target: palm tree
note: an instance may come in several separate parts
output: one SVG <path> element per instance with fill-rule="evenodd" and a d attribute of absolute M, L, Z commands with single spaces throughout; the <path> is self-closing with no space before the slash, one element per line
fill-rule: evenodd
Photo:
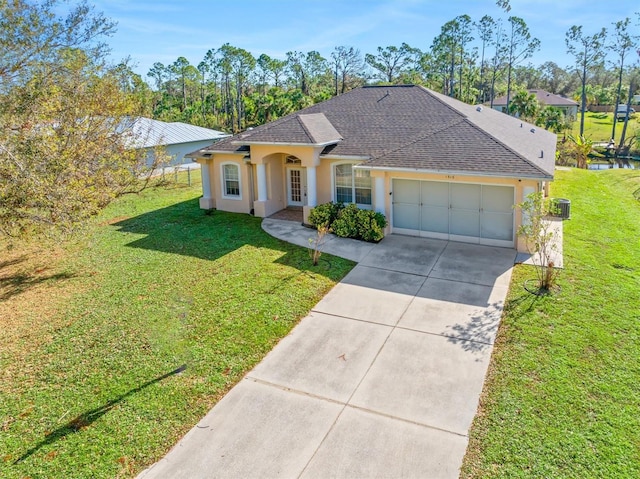
<path fill-rule="evenodd" d="M 569 138 L 573 143 L 573 147 L 577 162 L 577 168 L 587 169 L 589 161 L 587 156 L 591 153 L 593 145 L 593 141 L 591 139 L 587 139 L 582 135 L 575 137 L 569 134 Z"/>
<path fill-rule="evenodd" d="M 532 121 L 534 120 L 539 110 L 539 104 L 535 94 L 529 93 L 525 90 L 520 90 L 511 101 L 509 106 L 510 114 L 515 115 L 527 120 Z"/>

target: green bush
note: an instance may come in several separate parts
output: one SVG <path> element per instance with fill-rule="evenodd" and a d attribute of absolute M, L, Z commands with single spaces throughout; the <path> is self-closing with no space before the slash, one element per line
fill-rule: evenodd
<path fill-rule="evenodd" d="M 378 212 L 367 210 L 359 210 L 357 218 L 358 228 L 358 233 L 361 239 L 370 242 L 379 242 L 384 236 L 384 232 L 383 230 L 387 223 L 384 215 Z"/>
<path fill-rule="evenodd" d="M 336 235 L 342 237 L 359 239 L 358 214 L 359 210 L 355 204 L 349 204 L 341 211 L 336 220 L 332 224 L 331 228 Z"/>
<path fill-rule="evenodd" d="M 344 203 L 335 203 L 331 202 L 329 203 L 322 204 L 311 209 L 308 220 L 310 224 L 318 228 L 322 226 L 330 227 L 338 217 L 339 213 L 344 207 Z"/>
<path fill-rule="evenodd" d="M 328 225 L 332 232 L 338 236 L 364 240 L 370 242 L 376 242 L 381 240 L 384 236 L 384 229 L 387 223 L 384 215 L 370 210 L 359 209 L 355 204 L 350 204 L 346 206 L 340 203 L 327 203 L 318 206 L 312 209 L 309 216 L 309 222 L 317 227 Z"/>

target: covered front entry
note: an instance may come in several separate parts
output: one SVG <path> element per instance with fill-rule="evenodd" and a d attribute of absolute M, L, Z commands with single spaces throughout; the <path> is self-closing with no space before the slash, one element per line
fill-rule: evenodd
<path fill-rule="evenodd" d="M 515 196 L 514 187 L 510 186 L 399 179 L 394 179 L 392 183 L 393 200 L 392 219 L 392 232 L 413 235 L 507 247 L 514 247 L 514 216 L 513 207 Z"/>

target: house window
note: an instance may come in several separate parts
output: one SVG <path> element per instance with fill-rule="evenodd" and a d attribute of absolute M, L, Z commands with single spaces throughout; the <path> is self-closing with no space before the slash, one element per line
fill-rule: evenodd
<path fill-rule="evenodd" d="M 345 203 L 355 203 L 362 206 L 371 206 L 372 202 L 372 190 L 370 172 L 367 170 L 354 170 L 352 164 L 339 164 L 334 166 L 335 196 L 335 201 Z"/>
<path fill-rule="evenodd" d="M 223 187 L 222 195 L 224 198 L 237 199 L 241 199 L 241 191 L 240 170 L 239 165 L 232 163 L 222 164 L 222 189 Z"/>

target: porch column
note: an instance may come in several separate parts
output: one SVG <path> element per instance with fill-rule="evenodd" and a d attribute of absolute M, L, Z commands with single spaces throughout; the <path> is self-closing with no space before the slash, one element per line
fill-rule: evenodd
<path fill-rule="evenodd" d="M 268 197 L 267 179 L 266 170 L 266 166 L 264 163 L 260 163 L 256 165 L 257 167 L 257 181 L 258 197 L 258 201 L 262 202 L 267 201 Z"/>
<path fill-rule="evenodd" d="M 211 187 L 211 176 L 210 171 L 211 167 L 208 161 L 204 161 L 206 162 L 201 163 L 201 175 L 203 196 L 199 199 L 200 208 L 208 210 L 215 208 L 215 201 L 212 196 Z"/>
<path fill-rule="evenodd" d="M 307 176 L 307 204 L 309 207 L 313 207 L 317 206 L 317 190 L 316 167 L 314 166 L 306 168 Z"/>
<path fill-rule="evenodd" d="M 375 186 L 374 184 L 375 198 L 374 203 L 375 211 L 380 213 L 385 214 L 385 196 L 384 181 L 384 177 L 375 177 Z"/>

